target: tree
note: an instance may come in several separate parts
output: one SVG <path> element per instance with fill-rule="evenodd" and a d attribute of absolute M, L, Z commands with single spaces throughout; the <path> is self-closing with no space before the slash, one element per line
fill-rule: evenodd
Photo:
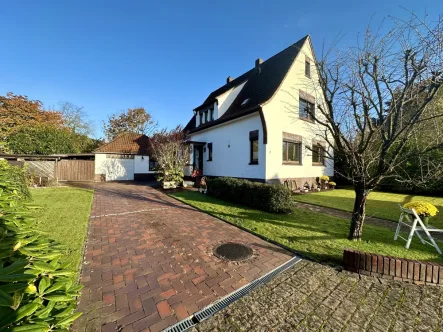
<path fill-rule="evenodd" d="M 32 126 L 22 126 L 9 136 L 8 143 L 11 152 L 17 154 L 38 154 L 43 155 L 58 154 L 73 153 L 77 152 L 72 139 L 72 135 L 68 129 L 64 128 L 60 128 L 50 125 L 39 124 Z"/>
<path fill-rule="evenodd" d="M 172 181 L 178 184 L 183 181 L 184 173 L 184 168 L 189 159 L 189 155 L 187 147 L 185 143 L 185 135 L 181 126 L 179 126 L 169 131 L 164 129 L 152 136 L 151 141 L 152 158 L 157 161 L 159 175 L 156 180 L 167 182 Z"/>
<path fill-rule="evenodd" d="M 27 96 L 17 95 L 10 92 L 4 96 L 0 96 L 0 146 L 3 151 L 7 150 L 7 145 L 6 140 L 9 135 L 22 126 L 32 126 L 40 124 L 49 124 L 58 127 L 63 125 L 63 120 L 61 115 L 59 112 L 49 111 L 45 111 L 41 102 L 37 100 L 30 100 Z"/>
<path fill-rule="evenodd" d="M 312 88 L 316 94 L 324 97 L 326 103 L 317 105 L 317 109 L 312 115 L 314 119 L 322 128 L 321 133 L 323 137 L 335 150 L 336 155 L 342 159 L 344 165 L 341 176 L 347 178 L 353 185 L 356 194 L 348 238 L 352 240 L 360 240 L 362 235 L 367 195 L 385 178 L 401 178 L 400 167 L 408 160 L 420 158 L 430 152 L 442 149 L 442 136 L 437 134 L 441 132 L 440 121 L 431 121 L 443 116 L 442 112 L 428 107 L 443 83 L 443 19 L 441 15 L 432 26 L 412 14 L 409 20 L 392 19 L 393 28 L 385 34 L 377 33 L 368 28 L 362 42 L 342 52 L 329 50 L 317 64 L 320 78 Z M 425 128 L 430 134 L 426 144 L 410 149 L 407 144 L 418 137 L 422 122 L 429 125 Z M 431 166 L 425 171 L 430 174 L 442 170 Z"/>
<path fill-rule="evenodd" d="M 124 133 L 138 133 L 148 135 L 148 136 L 154 132 L 157 127 L 157 123 L 153 121 L 151 114 L 146 111 L 144 107 L 139 107 L 133 109 L 129 108 L 126 112 L 123 112 L 111 115 L 106 122 L 103 122 L 103 128 L 106 136 L 109 141 L 114 139 L 118 135 Z"/>
<path fill-rule="evenodd" d="M 59 104 L 59 111 L 63 118 L 63 123 L 65 127 L 69 128 L 72 132 L 77 134 L 91 136 L 94 132 L 93 127 L 91 121 L 87 120 L 84 112 L 83 111 L 83 107 L 78 106 L 70 102 L 65 101 L 61 101 Z"/>

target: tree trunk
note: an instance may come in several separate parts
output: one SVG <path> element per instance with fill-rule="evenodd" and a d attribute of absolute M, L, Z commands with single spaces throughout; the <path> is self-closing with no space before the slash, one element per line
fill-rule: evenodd
<path fill-rule="evenodd" d="M 353 211 L 352 213 L 352 217 L 348 239 L 350 240 L 357 241 L 361 240 L 365 215 L 366 202 L 368 194 L 369 194 L 370 190 L 366 189 L 363 184 L 356 184 L 354 189 L 356 194 Z"/>

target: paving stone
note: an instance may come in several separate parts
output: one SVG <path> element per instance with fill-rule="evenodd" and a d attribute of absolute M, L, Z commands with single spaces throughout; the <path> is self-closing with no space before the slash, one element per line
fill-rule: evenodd
<path fill-rule="evenodd" d="M 148 328 L 152 331 L 166 327 L 184 316 L 188 310 L 193 312 L 247 283 L 241 274 L 251 279 L 263 275 L 291 258 L 292 254 L 255 236 L 176 200 L 146 185 L 131 183 L 94 183 L 94 197 L 81 279 L 85 286 L 79 305 L 83 315 L 73 326 L 73 331 L 99 331 L 103 328 L 111 329 L 119 322 L 119 329 L 139 331 Z M 236 241 L 250 245 L 258 254 L 240 264 L 223 261 L 212 255 L 212 248 L 221 242 Z M 291 296 L 292 287 L 278 292 L 286 297 Z"/>

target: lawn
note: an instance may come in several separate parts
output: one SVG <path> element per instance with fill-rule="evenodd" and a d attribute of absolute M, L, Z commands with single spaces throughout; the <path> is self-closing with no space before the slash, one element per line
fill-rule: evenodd
<path fill-rule="evenodd" d="M 434 217 L 430 219 L 430 224 L 443 229 L 443 198 L 390 193 L 380 192 L 370 192 L 368 199 L 366 209 L 367 216 L 372 216 L 395 221 L 398 221 L 400 213 L 398 206 L 412 201 L 423 200 L 434 204 L 440 212 Z M 337 189 L 335 190 L 293 196 L 296 201 L 314 204 L 338 209 L 346 211 L 352 211 L 355 194 L 352 189 Z"/>
<path fill-rule="evenodd" d="M 87 229 L 93 195 L 93 191 L 84 189 L 64 187 L 60 188 L 31 189 L 33 204 L 43 207 L 38 212 L 38 229 L 47 233 L 49 237 L 61 243 L 66 246 L 68 250 L 68 254 L 62 258 L 63 262 L 71 262 L 70 267 L 78 271 L 82 259 L 84 243 L 87 235 Z"/>
<path fill-rule="evenodd" d="M 404 249 L 404 241 L 393 241 L 394 233 L 388 228 L 365 225 L 364 229 L 363 240 L 359 242 L 353 242 L 346 239 L 349 228 L 349 220 L 316 213 L 302 209 L 294 209 L 291 214 L 272 214 L 225 202 L 197 192 L 189 191 L 181 191 L 170 195 L 205 212 L 251 231 L 288 247 L 314 260 L 331 263 L 342 264 L 343 248 L 350 248 L 369 252 L 426 261 L 443 262 L 443 258 L 438 255 L 433 247 L 427 246 L 414 239 L 409 250 Z"/>

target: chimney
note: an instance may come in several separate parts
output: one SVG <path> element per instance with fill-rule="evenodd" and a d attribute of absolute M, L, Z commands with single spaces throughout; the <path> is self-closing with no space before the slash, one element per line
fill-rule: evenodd
<path fill-rule="evenodd" d="M 226 81 L 227 84 L 234 80 L 233 77 L 229 76 Z"/>
<path fill-rule="evenodd" d="M 263 59 L 259 58 L 255 61 L 255 68 L 256 68 L 258 69 L 263 62 Z"/>

